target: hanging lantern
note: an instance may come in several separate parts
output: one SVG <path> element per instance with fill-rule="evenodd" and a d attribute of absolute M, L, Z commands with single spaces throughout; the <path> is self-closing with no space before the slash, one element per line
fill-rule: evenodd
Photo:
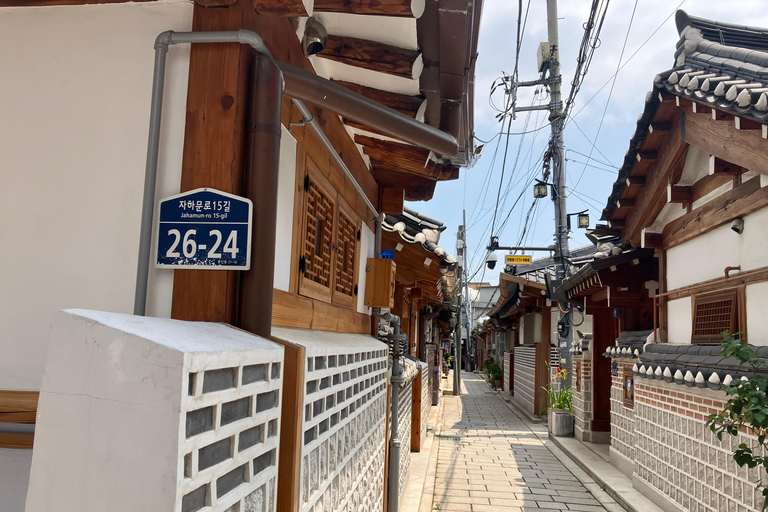
<path fill-rule="evenodd" d="M 548 188 L 547 184 L 541 182 L 537 182 L 534 186 L 534 195 L 535 199 L 547 197 L 548 193 Z"/>
<path fill-rule="evenodd" d="M 578 227 L 581 228 L 588 228 L 590 223 L 589 218 L 589 214 L 585 212 L 583 212 L 578 214 Z"/>

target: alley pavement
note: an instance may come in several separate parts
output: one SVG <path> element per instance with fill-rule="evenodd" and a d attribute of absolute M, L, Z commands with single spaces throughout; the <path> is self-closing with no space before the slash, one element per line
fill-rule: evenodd
<path fill-rule="evenodd" d="M 593 482 L 585 482 L 586 475 L 582 472 L 579 480 L 575 474 L 581 471 L 571 463 L 569 469 L 544 443 L 546 433 L 532 431 L 488 386 L 478 375 L 462 374 L 463 395 L 442 397 L 444 404 L 435 441 L 439 442 L 433 497 L 431 510 L 445 512 L 515 512 L 532 510 L 611 511 L 624 510 L 614 502 Z M 599 502 L 596 493 L 602 495 Z M 600 501 L 608 504 L 606 509 Z"/>

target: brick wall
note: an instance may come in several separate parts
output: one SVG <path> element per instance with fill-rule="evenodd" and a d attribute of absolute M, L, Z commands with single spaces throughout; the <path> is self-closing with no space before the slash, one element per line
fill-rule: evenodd
<path fill-rule="evenodd" d="M 749 436 L 741 435 L 737 438 L 728 435 L 721 444 L 705 424 L 707 416 L 722 409 L 726 398 L 724 392 L 678 385 L 635 376 L 635 414 L 637 477 L 687 511 L 756 511 L 762 508 L 762 493 L 754 488 L 760 476 L 759 470 L 739 468 L 732 458 L 732 452 L 740 442 L 755 443 Z"/>
<path fill-rule="evenodd" d="M 613 361 L 617 364 L 617 374 L 612 377 L 611 398 L 611 449 L 616 451 L 625 457 L 634 460 L 635 454 L 636 439 L 635 432 L 635 413 L 634 409 L 624 405 L 623 394 L 624 377 L 631 373 L 634 361 L 630 360 L 621 360 L 617 359 Z"/>
<path fill-rule="evenodd" d="M 534 414 L 534 397 L 535 375 L 535 346 L 517 346 L 515 349 L 515 363 L 514 382 L 515 394 L 513 400 L 522 408 L 529 413 Z"/>
<path fill-rule="evenodd" d="M 593 417 L 592 406 L 592 353 L 588 351 L 573 356 L 574 370 L 577 374 L 572 376 L 573 388 L 573 408 L 575 432 L 577 438 L 584 439 L 584 433 L 591 431 L 591 421 Z M 578 378 L 579 385 L 575 386 Z"/>

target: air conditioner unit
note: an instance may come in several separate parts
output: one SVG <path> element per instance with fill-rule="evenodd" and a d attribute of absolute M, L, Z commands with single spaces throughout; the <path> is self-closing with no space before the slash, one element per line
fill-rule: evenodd
<path fill-rule="evenodd" d="M 550 46 L 548 42 L 540 42 L 537 52 L 537 65 L 539 72 L 542 72 L 547 66 L 549 62 L 550 52 Z"/>

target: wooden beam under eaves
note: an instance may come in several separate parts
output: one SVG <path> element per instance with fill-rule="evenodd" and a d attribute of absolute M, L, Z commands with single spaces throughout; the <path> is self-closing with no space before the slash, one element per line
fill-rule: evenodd
<path fill-rule="evenodd" d="M 374 71 L 412 79 L 418 79 L 423 69 L 423 63 L 420 52 L 397 47 L 374 41 L 350 37 L 329 35 L 324 48 L 317 56 L 323 58 Z"/>
<path fill-rule="evenodd" d="M 712 176 L 736 176 L 742 172 L 742 168 L 727 161 L 712 155 L 709 159 L 708 174 Z"/>
<path fill-rule="evenodd" d="M 667 203 L 676 203 L 686 205 L 690 204 L 692 201 L 692 197 L 693 195 L 691 186 L 687 186 L 669 185 L 667 188 Z"/>
<path fill-rule="evenodd" d="M 393 109 L 412 118 L 416 118 L 420 107 L 426 100 L 421 96 L 413 96 L 395 93 L 361 85 L 351 82 L 334 80 L 335 83 L 385 106 Z"/>
<path fill-rule="evenodd" d="M 313 15 L 313 0 L 250 0 L 257 13 L 293 17 L 308 17 Z"/>
<path fill-rule="evenodd" d="M 429 159 L 429 152 L 425 150 L 412 145 L 379 139 L 357 134 L 354 139 L 356 143 L 362 145 L 364 153 L 370 157 L 373 166 L 397 169 L 413 174 L 436 180 L 454 179 L 458 177 L 458 169 L 450 165 L 439 165 Z"/>
<path fill-rule="evenodd" d="M 424 11 L 426 0 L 315 0 L 313 9 L 317 12 L 330 12 L 386 16 L 405 17 L 411 17 L 420 18 Z"/>
<path fill-rule="evenodd" d="M 649 167 L 646 177 L 646 182 L 636 199 L 637 207 L 630 211 L 626 218 L 626 227 L 622 233 L 622 242 L 638 245 L 641 230 L 652 223 L 666 202 L 666 188 L 670 181 L 671 176 L 682 169 L 687 151 L 687 144 L 682 140 L 683 126 L 687 126 L 687 120 L 681 109 L 677 109 L 672 120 L 669 134 L 665 136 L 657 151 L 657 160 Z"/>

